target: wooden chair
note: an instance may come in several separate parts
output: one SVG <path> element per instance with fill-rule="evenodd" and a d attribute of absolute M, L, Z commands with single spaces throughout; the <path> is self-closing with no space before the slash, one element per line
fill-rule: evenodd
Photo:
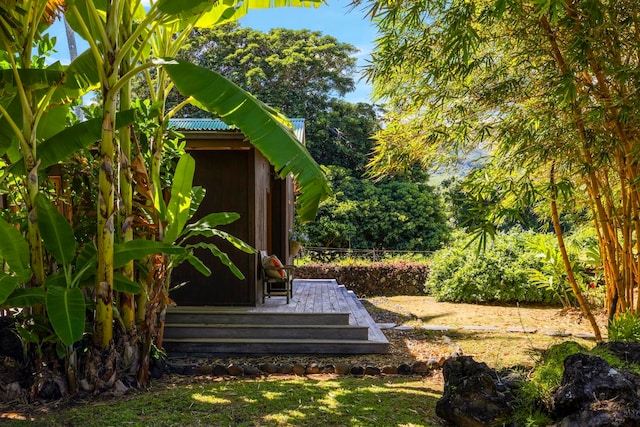
<path fill-rule="evenodd" d="M 273 266 L 265 265 L 264 260 L 270 257 L 265 251 L 260 251 L 260 264 L 261 276 L 263 283 L 263 296 L 262 301 L 265 302 L 266 297 L 279 296 L 286 296 L 286 302 L 288 305 L 292 297 L 294 273 L 295 267 L 292 265 Z"/>

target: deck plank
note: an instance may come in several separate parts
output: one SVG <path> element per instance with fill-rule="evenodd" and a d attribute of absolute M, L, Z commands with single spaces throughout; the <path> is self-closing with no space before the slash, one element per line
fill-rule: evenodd
<path fill-rule="evenodd" d="M 187 345 L 188 338 L 174 339 L 174 351 L 208 352 L 213 348 L 225 348 L 243 352 L 276 352 L 277 347 L 284 352 L 290 352 L 296 349 L 300 352 L 344 352 L 348 353 L 385 352 L 388 347 L 388 341 L 356 296 L 334 280 L 328 279 L 295 279 L 293 297 L 288 305 L 285 297 L 266 298 L 265 303 L 254 307 L 177 307 L 169 309 L 186 313 L 187 319 L 192 311 L 195 317 L 197 312 L 223 313 L 231 318 L 238 313 L 255 313 L 265 317 L 272 313 L 274 325 L 287 324 L 291 325 L 312 323 L 314 316 L 325 316 L 317 313 L 331 313 L 332 319 L 322 317 L 317 325 L 341 324 L 368 328 L 366 335 L 369 339 L 363 339 L 359 344 L 355 341 L 347 343 L 336 335 L 337 340 L 332 344 L 317 339 L 317 347 L 311 342 L 301 343 L 297 348 L 293 342 L 287 342 L 286 336 L 291 335 L 284 327 L 280 338 L 265 339 L 264 344 L 253 343 L 247 338 L 238 339 L 237 343 L 221 341 L 217 338 L 210 338 L 198 344 L 196 340 Z M 294 316 L 304 316 L 301 320 L 285 319 Z M 254 322 L 266 323 L 267 319 L 259 318 Z M 248 335 L 251 328 L 245 328 Z"/>

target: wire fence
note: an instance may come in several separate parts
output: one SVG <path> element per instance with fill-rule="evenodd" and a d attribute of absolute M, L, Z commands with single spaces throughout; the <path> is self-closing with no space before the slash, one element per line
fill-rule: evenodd
<path fill-rule="evenodd" d="M 430 251 L 413 251 L 399 250 L 377 249 L 363 249 L 341 248 L 313 247 L 309 247 L 305 246 L 297 257 L 303 258 L 312 262 L 325 263 L 331 263 L 346 259 L 353 259 L 370 261 L 374 262 L 387 260 L 393 258 L 412 259 L 418 257 L 427 258 L 434 252 Z"/>

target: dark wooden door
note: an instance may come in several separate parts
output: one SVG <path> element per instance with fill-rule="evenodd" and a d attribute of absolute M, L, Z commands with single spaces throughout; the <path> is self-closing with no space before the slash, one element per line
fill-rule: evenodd
<path fill-rule="evenodd" d="M 235 212 L 241 215 L 239 220 L 221 229 L 251 244 L 253 231 L 251 225 L 252 216 L 253 184 L 253 150 L 200 150 L 189 153 L 196 159 L 196 170 L 193 184 L 206 188 L 206 196 L 194 219 L 198 219 L 212 212 Z M 255 267 L 255 255 L 249 255 L 239 251 L 227 242 L 217 238 L 207 240 L 215 243 L 222 251 L 228 254 L 230 258 L 245 276 L 244 280 L 237 279 L 218 259 L 207 250 L 199 250 L 195 253 L 213 272 L 210 277 L 205 277 L 186 262 L 174 270 L 172 277 L 172 284 L 187 282 L 187 284 L 171 293 L 171 297 L 180 305 L 255 305 L 255 281 L 253 271 Z"/>

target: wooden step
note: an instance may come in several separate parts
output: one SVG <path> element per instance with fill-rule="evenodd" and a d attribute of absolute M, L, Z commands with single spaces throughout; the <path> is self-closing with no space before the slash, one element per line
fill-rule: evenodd
<path fill-rule="evenodd" d="M 346 340 L 368 339 L 368 328 L 363 326 L 341 325 L 291 325 L 285 324 L 281 325 L 259 324 L 211 324 L 197 323 L 183 324 L 174 323 L 165 325 L 164 338 L 183 338 L 187 337 L 208 338 L 265 338 L 274 339 L 278 338 L 289 339 L 325 339 Z"/>
<path fill-rule="evenodd" d="M 193 307 L 184 307 L 180 308 L 172 308 L 167 311 L 165 323 L 176 324 L 180 323 L 231 324 L 245 324 L 274 325 L 278 324 L 291 325 L 349 325 L 349 313 L 307 313 L 285 312 L 255 312 L 227 310 L 213 310 L 205 308 Z"/>
<path fill-rule="evenodd" d="M 163 345 L 171 357 L 246 354 L 351 354 L 386 353 L 390 344 L 355 295 L 333 280 L 301 280 L 294 283 L 294 297 L 288 305 L 280 299 L 271 299 L 256 307 L 172 307 L 167 311 Z"/>
<path fill-rule="evenodd" d="M 191 356 L 202 357 L 208 357 L 223 354 L 227 355 L 234 354 L 353 354 L 369 354 L 374 353 L 380 354 L 388 352 L 388 343 L 382 343 L 365 340 L 339 340 L 303 339 L 261 339 L 231 338 L 224 339 L 216 338 L 173 338 L 164 340 L 165 350 L 173 357 Z"/>

